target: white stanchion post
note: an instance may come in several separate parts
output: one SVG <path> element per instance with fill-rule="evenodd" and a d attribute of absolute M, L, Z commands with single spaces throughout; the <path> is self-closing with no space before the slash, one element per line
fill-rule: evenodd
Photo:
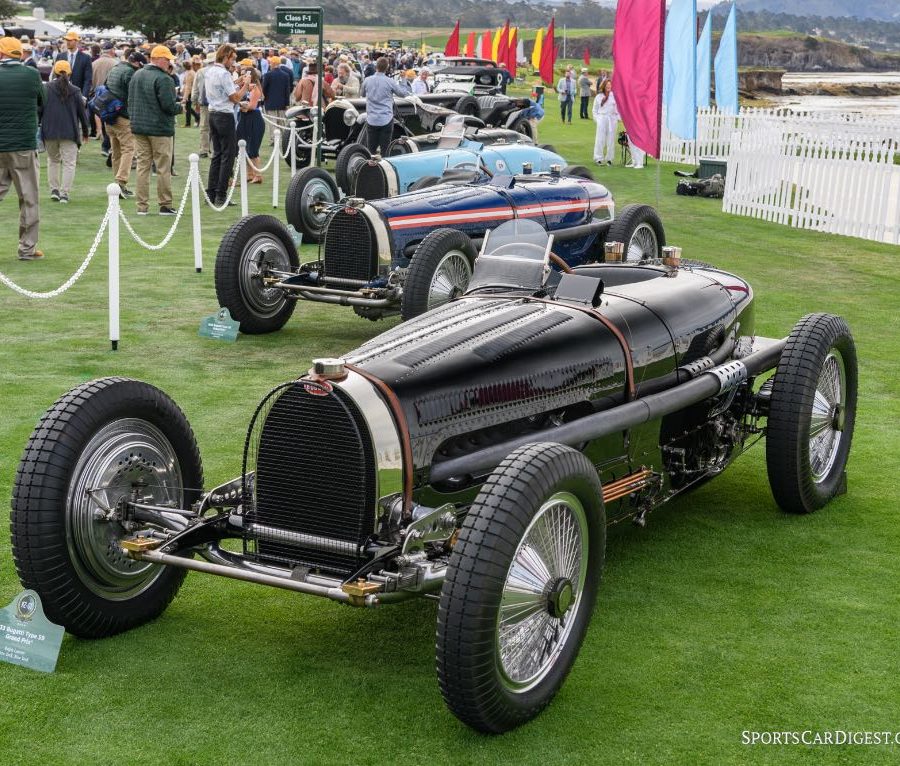
<path fill-rule="evenodd" d="M 241 213 L 242 217 L 246 217 L 248 213 L 247 182 L 247 165 L 246 140 L 240 139 L 238 143 L 239 147 L 239 172 L 241 199 Z"/>
<path fill-rule="evenodd" d="M 318 129 L 319 121 L 318 118 L 313 121 L 312 132 L 312 139 L 310 163 L 310 167 L 316 167 L 318 163 L 317 149 L 318 141 Z"/>
<path fill-rule="evenodd" d="M 296 163 L 297 165 L 296 148 L 296 122 L 292 120 L 290 128 L 290 150 L 291 172 L 292 179 L 297 170 Z"/>
<path fill-rule="evenodd" d="M 116 351 L 118 347 L 120 329 L 119 324 L 119 224 L 120 190 L 118 183 L 112 183 L 107 186 L 108 202 L 108 290 L 109 336 L 112 350 Z"/>
<path fill-rule="evenodd" d="M 273 150 L 276 154 L 273 164 L 273 179 L 272 202 L 272 207 L 278 209 L 279 193 L 280 167 L 281 156 L 281 129 L 275 128 L 273 132 L 273 139 L 274 143 Z"/>
<path fill-rule="evenodd" d="M 196 152 L 189 154 L 191 194 L 194 262 L 196 272 L 201 274 L 203 264 L 202 260 L 201 217 L 200 192 L 199 188 L 200 180 L 199 156 Z"/>

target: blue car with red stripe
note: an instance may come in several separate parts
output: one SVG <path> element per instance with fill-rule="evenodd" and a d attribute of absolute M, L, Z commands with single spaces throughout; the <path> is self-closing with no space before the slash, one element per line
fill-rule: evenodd
<path fill-rule="evenodd" d="M 368 201 L 354 197 L 322 208 L 326 215 L 317 260 L 300 264 L 295 241 L 287 227 L 272 216 L 251 216 L 241 219 L 226 234 L 216 259 L 216 287 L 220 305 L 228 308 L 245 333 L 266 333 L 282 328 L 301 299 L 351 306 L 358 315 L 372 320 L 399 313 L 407 320 L 465 293 L 478 251 L 490 231 L 508 220 L 523 219 L 535 221 L 553 235 L 553 263 L 560 269 L 604 260 L 604 242 L 621 242 L 625 261 L 637 263 L 660 258 L 665 239 L 662 223 L 652 206 L 628 205 L 617 211 L 611 193 L 604 185 L 586 178 L 564 175 L 557 169 L 548 174 L 495 175 L 487 181 L 465 184 L 446 183 L 393 197 Z"/>

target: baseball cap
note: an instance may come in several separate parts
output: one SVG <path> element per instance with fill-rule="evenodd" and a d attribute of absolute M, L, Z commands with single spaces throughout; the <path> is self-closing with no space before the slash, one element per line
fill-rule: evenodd
<path fill-rule="evenodd" d="M 255 62 L 250 58 L 244 58 L 239 62 L 239 66 L 243 68 L 244 67 L 250 67 L 250 68 L 254 67 Z"/>
<path fill-rule="evenodd" d="M 281 56 L 270 56 L 268 59 L 270 65 L 276 67 L 281 65 Z"/>
<path fill-rule="evenodd" d="M 106 51 L 113 50 L 114 50 L 115 46 L 110 41 L 102 45 L 102 50 Z"/>
<path fill-rule="evenodd" d="M 63 73 L 70 75 L 72 74 L 71 66 L 70 66 L 68 61 L 64 59 L 54 62 L 52 70 L 54 75 L 59 75 Z"/>
<path fill-rule="evenodd" d="M 18 39 L 11 37 L 2 37 L 0 40 L 0 52 L 10 57 L 21 58 L 22 54 L 22 44 Z"/>
<path fill-rule="evenodd" d="M 156 45 L 152 50 L 150 54 L 150 59 L 157 58 L 166 58 L 170 60 L 174 60 L 174 56 L 168 47 L 161 45 Z"/>
<path fill-rule="evenodd" d="M 80 38 L 77 32 L 70 30 L 65 34 L 64 39 L 67 40 L 73 40 L 78 41 Z"/>

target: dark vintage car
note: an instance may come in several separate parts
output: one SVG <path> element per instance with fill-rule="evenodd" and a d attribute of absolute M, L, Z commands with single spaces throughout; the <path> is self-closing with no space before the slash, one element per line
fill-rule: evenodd
<path fill-rule="evenodd" d="M 439 131 L 450 115 L 457 113 L 457 106 L 471 119 L 473 126 L 488 126 L 508 129 L 532 137 L 532 128 L 528 118 L 534 108 L 530 99 L 510 99 L 504 96 L 477 97 L 454 91 L 445 92 L 394 98 L 394 139 Z M 361 141 L 365 127 L 366 100 L 362 98 L 333 100 L 324 110 L 322 117 L 323 124 L 322 155 L 326 158 L 336 158 L 341 149 L 348 144 Z M 298 166 L 309 165 L 315 109 L 300 105 L 288 110 L 288 117 L 296 123 L 295 138 L 296 161 Z M 282 135 L 282 151 L 290 165 L 290 130 L 283 130 Z M 479 106 L 481 98 L 497 101 L 494 106 Z"/>
<path fill-rule="evenodd" d="M 523 145 L 533 145 L 534 141 L 531 137 L 519 131 L 505 128 L 490 128 L 482 126 L 479 122 L 470 122 L 465 133 L 466 140 L 477 142 L 486 146 L 495 144 L 508 145 L 518 144 Z M 386 152 L 387 156 L 393 156 L 428 151 L 440 148 L 441 144 L 441 132 L 434 132 L 417 136 L 403 136 L 393 141 Z M 547 148 L 552 149 L 551 145 L 543 145 Z"/>
<path fill-rule="evenodd" d="M 277 331 L 288 321 L 299 299 L 351 306 L 360 316 L 374 320 L 399 312 L 407 320 L 464 292 L 470 280 L 475 256 L 487 232 L 509 219 L 529 219 L 544 225 L 554 236 L 554 257 L 561 263 L 574 265 L 603 260 L 604 240 L 626 243 L 628 261 L 660 258 L 665 236 L 661 221 L 651 206 L 630 205 L 616 211 L 612 196 L 603 184 L 557 170 L 547 175 L 496 176 L 486 181 L 469 171 L 461 171 L 460 184 L 444 184 L 390 198 L 369 201 L 353 198 L 332 205 L 338 194 L 330 175 L 321 169 L 307 168 L 293 178 L 291 185 L 306 197 L 287 200 L 288 221 L 306 237 L 321 242 L 317 260 L 300 265 L 293 237 L 281 222 L 270 216 L 250 216 L 235 223 L 226 234 L 217 252 L 215 282 L 220 305 L 228 308 L 244 334 Z"/>
<path fill-rule="evenodd" d="M 252 582 L 361 607 L 375 607 L 426 595 L 437 597 L 436 665 L 441 691 L 450 710 L 468 725 L 485 732 L 504 732 L 535 717 L 553 698 L 575 662 L 598 596 L 608 524 L 630 518 L 643 525 L 653 509 L 718 474 L 764 434 L 768 480 L 779 507 L 792 514 L 816 511 L 846 489 L 846 469 L 856 415 L 857 359 L 850 330 L 840 317 L 818 313 L 801 318 L 785 340 L 765 339 L 754 333 L 754 292 L 742 278 L 707 267 L 595 265 L 560 273 L 549 269 L 547 238 L 535 234 L 533 221 L 514 221 L 497 234 L 496 248 L 480 258 L 467 295 L 388 331 L 338 359 L 316 359 L 310 372 L 278 385 L 253 409 L 247 436 L 235 441 L 244 457 L 240 476 L 206 491 L 198 447 L 186 418 L 170 397 L 147 383 L 115 377 L 84 383 L 61 397 L 37 423 L 16 473 L 12 501 L 12 552 L 21 583 L 40 594 L 47 617 L 81 638 L 105 637 L 144 624 L 163 613 L 190 570 Z"/>

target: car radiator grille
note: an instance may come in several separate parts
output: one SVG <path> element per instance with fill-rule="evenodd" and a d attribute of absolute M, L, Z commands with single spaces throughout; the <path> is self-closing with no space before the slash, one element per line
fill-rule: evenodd
<path fill-rule="evenodd" d="M 294 382 L 275 389 L 257 412 L 248 441 L 247 453 L 256 455 L 253 507 L 245 514 L 245 553 L 262 561 L 292 565 L 301 565 L 341 574 L 351 573 L 360 566 L 362 547 L 375 528 L 376 484 L 373 446 L 362 414 L 346 394 L 337 389 L 327 392 L 310 384 Z"/>
<path fill-rule="evenodd" d="M 348 208 L 336 211 L 331 217 L 326 228 L 324 250 L 325 282 L 330 278 L 369 281 L 377 276 L 377 255 L 372 228 L 365 215 L 355 208 Z"/>
<path fill-rule="evenodd" d="M 378 162 L 364 162 L 357 172 L 354 192 L 355 196 L 368 200 L 381 199 L 388 195 L 387 180 L 384 170 Z"/>

